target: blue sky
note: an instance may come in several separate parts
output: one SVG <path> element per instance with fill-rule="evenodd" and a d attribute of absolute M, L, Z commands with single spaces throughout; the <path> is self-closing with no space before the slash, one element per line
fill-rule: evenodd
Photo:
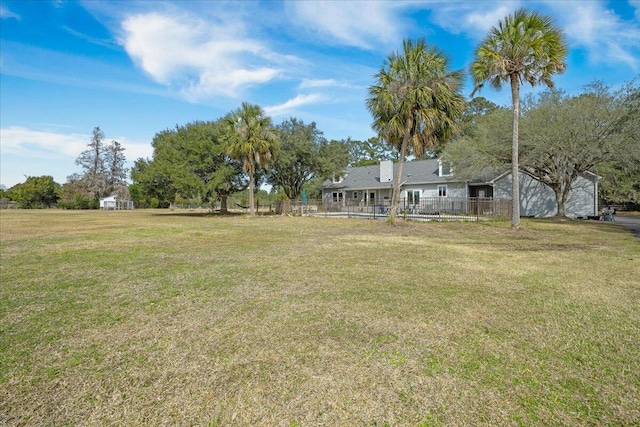
<path fill-rule="evenodd" d="M 366 139 L 374 135 L 365 102 L 367 90 L 388 54 L 401 47 L 402 39 L 423 37 L 450 54 L 454 68 L 469 68 L 475 46 L 499 20 L 522 5 L 551 15 L 565 31 L 570 47 L 567 71 L 555 79 L 557 86 L 572 94 L 580 91 L 584 85 L 598 78 L 614 88 L 640 75 L 640 0 L 592 1 L 553 0 L 549 1 L 326 1 L 259 2 L 187 1 L 1 1 L 0 8 L 0 184 L 10 187 L 25 180 L 25 176 L 51 175 L 62 184 L 68 175 L 80 171 L 73 161 L 85 147 L 95 126 L 100 126 L 108 141 L 117 140 L 125 147 L 128 161 L 152 156 L 151 141 L 156 132 L 196 120 L 216 120 L 246 101 L 262 106 L 277 124 L 290 116 L 315 123 L 328 139 Z M 479 94 L 501 105 L 510 105 L 509 91 L 495 92 L 487 87 Z M 464 94 L 470 94 L 472 86 L 467 78 Z M 535 90 L 525 86 L 523 94 Z"/>

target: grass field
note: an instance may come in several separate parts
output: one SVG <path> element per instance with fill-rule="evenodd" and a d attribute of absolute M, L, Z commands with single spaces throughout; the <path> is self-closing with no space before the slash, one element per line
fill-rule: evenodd
<path fill-rule="evenodd" d="M 517 232 L 506 223 L 402 223 L 393 229 L 383 221 L 316 218 L 212 216 L 155 211 L 114 211 L 0 211 L 1 258 L 0 295 L 0 425 L 169 426 L 263 425 L 268 426 L 581 426 L 590 425 L 625 426 L 640 425 L 640 243 L 631 233 L 612 224 L 593 221 L 526 220 Z"/>

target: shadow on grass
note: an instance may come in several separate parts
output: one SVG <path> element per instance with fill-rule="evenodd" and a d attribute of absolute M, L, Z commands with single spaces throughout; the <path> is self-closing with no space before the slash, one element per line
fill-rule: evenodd
<path fill-rule="evenodd" d="M 153 213 L 152 216 L 167 216 L 184 217 L 199 218 L 222 217 L 239 217 L 247 214 L 242 213 L 237 213 L 231 212 L 225 213 L 221 213 L 217 211 L 191 211 L 183 212 L 168 211 L 160 213 Z"/>
<path fill-rule="evenodd" d="M 590 229 L 600 231 L 606 231 L 607 233 L 620 234 L 629 234 L 630 231 L 638 237 L 640 237 L 637 230 L 638 226 L 636 226 L 614 221 L 604 221 L 563 218 L 551 217 L 553 218 L 540 218 L 530 219 L 530 221 L 534 223 L 547 224 L 551 223 L 556 224 L 560 224 L 565 223 L 573 225 L 578 225 L 578 224 Z"/>
<path fill-rule="evenodd" d="M 193 211 L 183 212 L 167 211 L 160 213 L 161 212 L 150 214 L 153 216 L 172 216 L 179 217 L 202 218 L 209 218 L 214 217 L 223 218 L 227 218 L 250 217 L 249 213 L 236 212 L 232 212 L 222 213 L 218 211 Z M 271 213 L 260 213 L 255 215 L 258 217 L 274 216 L 277 214 Z"/>

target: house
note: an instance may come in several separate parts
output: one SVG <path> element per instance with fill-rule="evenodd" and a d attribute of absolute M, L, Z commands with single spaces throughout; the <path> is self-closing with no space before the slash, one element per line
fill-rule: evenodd
<path fill-rule="evenodd" d="M 117 195 L 113 195 L 100 199 L 99 202 L 100 209 L 111 210 L 130 210 L 134 209 L 133 201 L 119 199 Z"/>
<path fill-rule="evenodd" d="M 494 202 L 511 200 L 511 172 L 495 174 L 470 180 L 458 179 L 447 164 L 438 159 L 405 162 L 401 179 L 400 208 L 416 213 L 432 214 L 441 212 L 466 214 L 475 213 L 485 214 L 498 213 L 507 216 L 506 212 L 494 212 L 498 205 Z M 341 204 L 346 206 L 375 207 L 385 208 L 390 203 L 397 165 L 389 160 L 376 165 L 356 167 L 348 167 L 343 174 L 325 182 L 321 187 L 323 202 L 327 204 Z M 557 211 L 555 194 L 551 188 L 525 174 L 520 174 L 521 216 L 544 217 L 554 216 Z M 601 177 L 590 173 L 584 173 L 579 176 L 574 185 L 567 202 L 567 216 L 572 217 L 594 215 L 598 215 L 597 187 Z M 503 203 L 499 206 L 511 205 Z"/>

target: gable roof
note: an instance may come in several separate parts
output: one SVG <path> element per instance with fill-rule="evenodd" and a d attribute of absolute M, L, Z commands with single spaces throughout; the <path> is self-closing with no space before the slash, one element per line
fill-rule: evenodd
<path fill-rule="evenodd" d="M 392 182 L 380 182 L 380 164 L 375 165 L 354 167 L 346 168 L 342 181 L 338 183 L 328 180 L 323 183 L 321 188 L 326 189 L 360 189 L 364 190 L 373 189 L 387 189 L 391 187 Z M 452 176 L 439 176 L 439 162 L 436 158 L 427 160 L 416 160 L 404 163 L 401 181 L 402 185 L 433 184 L 451 182 L 461 182 Z M 398 167 L 397 163 L 393 163 L 393 178 L 395 179 Z"/>
<path fill-rule="evenodd" d="M 590 180 L 595 180 L 599 182 L 605 178 L 597 174 L 587 170 L 588 171 L 579 172 L 577 176 L 581 176 Z M 510 176 L 512 172 L 509 170 L 497 175 L 490 179 L 487 179 L 486 182 L 490 184 L 494 184 L 498 181 L 506 177 Z M 526 172 L 521 170 L 519 174 L 526 174 Z M 538 180 L 538 178 L 536 178 L 531 175 L 528 176 L 532 176 L 533 179 Z"/>
<path fill-rule="evenodd" d="M 431 159 L 427 160 L 417 160 L 405 162 L 401 182 L 403 186 L 460 182 L 467 182 L 471 185 L 493 185 L 498 181 L 510 175 L 511 171 L 500 172 L 490 168 L 478 172 L 478 176 L 472 179 L 467 179 L 451 175 L 445 176 L 439 176 L 439 169 L 440 163 L 438 159 Z M 381 169 L 380 164 L 367 166 L 347 167 L 342 181 L 338 182 L 327 180 L 321 185 L 321 189 L 352 190 L 364 190 L 387 189 L 391 188 L 393 182 L 380 182 L 380 175 Z M 603 177 L 588 171 L 579 174 L 591 180 L 601 181 Z M 393 180 L 397 171 L 397 163 L 393 163 Z"/>

